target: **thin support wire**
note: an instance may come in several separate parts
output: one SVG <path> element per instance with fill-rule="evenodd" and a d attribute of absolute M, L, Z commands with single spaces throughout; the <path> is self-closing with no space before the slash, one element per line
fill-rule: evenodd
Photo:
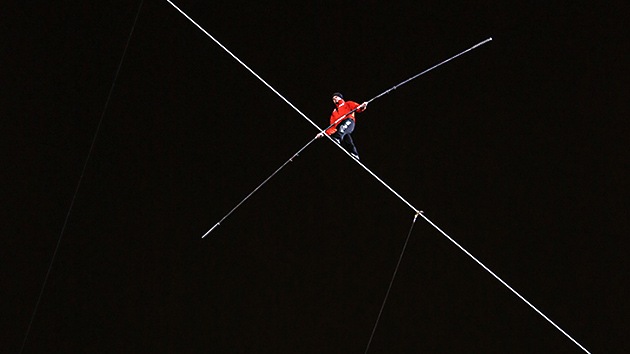
<path fill-rule="evenodd" d="M 122 56 L 116 71 L 100 118 L 90 146 L 89 150 L 78 181 L 59 236 L 46 274 L 30 320 L 21 346 L 20 353 L 23 353 L 33 324 L 45 290 L 55 260 L 71 214 L 85 174 L 93 150 L 102 124 L 106 113 L 120 72 L 132 37 L 143 5 L 143 0 L 141 0 L 131 29 L 124 48 Z"/>
<path fill-rule="evenodd" d="M 421 211 L 416 213 L 414 217 L 406 239 L 400 255 L 396 266 L 387 290 L 375 323 L 373 329 L 366 347 L 365 353 L 367 354 L 368 352 L 382 314 L 387 300 L 394 282 L 396 275 L 400 265 L 414 226 L 417 218 L 419 214 L 423 214 Z"/>

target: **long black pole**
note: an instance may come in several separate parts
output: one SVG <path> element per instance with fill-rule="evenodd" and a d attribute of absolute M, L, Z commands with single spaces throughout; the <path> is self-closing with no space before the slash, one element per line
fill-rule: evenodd
<path fill-rule="evenodd" d="M 313 138 L 305 145 L 294 154 L 277 169 L 242 200 L 233 208 L 218 222 L 208 231 L 201 237 L 204 238 L 209 234 L 237 209 L 248 199 L 265 184 L 281 170 L 295 158 L 312 143 L 317 139 L 317 137 Z"/>
<path fill-rule="evenodd" d="M 401 86 L 419 77 L 440 66 L 470 51 L 492 40 L 491 37 L 468 49 L 459 53 L 419 73 L 407 79 L 396 85 L 395 85 L 367 101 L 364 102 L 369 104 L 369 103 L 387 94 Z M 360 106 L 358 106 L 338 119 L 327 127 L 322 132 L 327 130 L 342 120 L 349 115 L 355 112 Z"/>
<path fill-rule="evenodd" d="M 462 52 L 447 59 L 409 78 L 396 85 L 374 97 L 366 102 L 369 103 L 373 101 L 407 83 L 446 63 L 474 49 L 492 40 L 491 37 L 487 39 Z"/>
<path fill-rule="evenodd" d="M 296 157 L 326 131 L 349 115 L 355 112 L 360 106 L 358 106 L 338 119 L 327 127 L 320 131 L 316 137 L 312 139 L 294 154 L 251 192 L 234 207 L 201 237 L 204 238 L 209 234 L 243 204 L 248 199 L 265 184 Z M 379 94 L 368 101 L 365 101 L 368 103 L 373 101 L 403 85 L 452 60 L 492 40 L 492 38 L 488 38 L 472 47 L 437 64 L 415 75 Z M 420 212 L 384 182 L 369 170 L 368 170 L 371 174 L 417 213 Z"/>

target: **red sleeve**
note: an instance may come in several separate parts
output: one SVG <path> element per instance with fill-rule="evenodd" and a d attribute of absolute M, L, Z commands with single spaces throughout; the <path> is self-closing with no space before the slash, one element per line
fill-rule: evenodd
<path fill-rule="evenodd" d="M 359 106 L 359 104 L 353 101 L 346 101 L 346 105 L 347 103 L 351 111 Z M 360 113 L 364 111 L 364 108 L 359 108 L 361 109 L 357 109 L 356 112 Z"/>

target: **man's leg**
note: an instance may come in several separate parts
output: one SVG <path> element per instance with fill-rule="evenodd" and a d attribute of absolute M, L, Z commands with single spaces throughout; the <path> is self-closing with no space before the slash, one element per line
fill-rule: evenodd
<path fill-rule="evenodd" d="M 354 128 L 354 121 L 348 118 L 344 120 L 337 126 L 337 128 L 336 132 L 331 135 L 331 139 L 332 137 L 337 143 L 341 143 L 341 142 L 346 134 L 349 134 L 353 132 Z"/>
<path fill-rule="evenodd" d="M 346 134 L 343 138 L 341 145 L 345 149 L 354 157 L 359 160 L 359 156 L 357 150 L 355 146 L 352 138 L 350 134 Z"/>
<path fill-rule="evenodd" d="M 341 122 L 337 127 L 337 131 L 330 136 L 337 142 L 356 158 L 358 159 L 358 153 L 354 144 L 352 138 L 350 134 L 353 132 L 355 124 L 353 120 L 348 118 Z"/>

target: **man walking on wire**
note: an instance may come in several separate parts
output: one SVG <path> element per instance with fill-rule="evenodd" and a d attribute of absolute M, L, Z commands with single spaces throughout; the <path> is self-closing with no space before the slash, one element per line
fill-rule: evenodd
<path fill-rule="evenodd" d="M 354 130 L 355 124 L 355 113 L 362 113 L 367 107 L 367 101 L 361 104 L 351 101 L 345 101 L 342 94 L 338 92 L 333 94 L 332 100 L 336 107 L 333 111 L 330 117 L 330 121 L 331 127 L 326 130 L 325 134 L 330 136 L 335 142 L 339 144 L 355 158 L 358 160 L 359 156 L 351 135 Z M 320 133 L 316 136 L 319 138 L 323 137 L 323 133 Z"/>

